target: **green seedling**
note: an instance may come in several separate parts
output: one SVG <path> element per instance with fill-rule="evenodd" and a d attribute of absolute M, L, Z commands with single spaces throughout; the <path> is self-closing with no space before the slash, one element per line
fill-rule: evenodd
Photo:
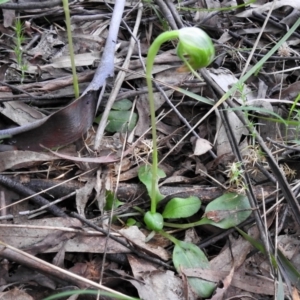
<path fill-rule="evenodd" d="M 126 226 L 130 227 L 128 226 L 134 226 L 134 225 L 138 227 L 140 226 L 140 223 L 138 222 L 133 218 L 128 218 L 126 222 Z"/>
<path fill-rule="evenodd" d="M 193 268 L 210 269 L 209 262 L 205 254 L 200 248 L 195 245 L 191 243 L 181 241 L 177 239 L 173 236 L 161 230 L 159 233 L 166 238 L 167 238 L 175 244 L 172 257 L 172 259 L 175 267 L 178 273 L 182 273 L 183 269 Z M 187 279 L 190 285 L 193 290 L 199 297 L 204 298 L 208 298 L 213 292 L 216 287 L 215 283 L 204 280 L 197 278 L 193 278 L 189 277 Z"/>
<path fill-rule="evenodd" d="M 178 246 L 177 240 L 158 228 L 161 228 L 161 218 L 158 218 L 158 224 L 156 224 L 156 209 L 157 203 L 156 192 L 159 191 L 158 186 L 157 148 L 156 144 L 155 113 L 151 77 L 151 72 L 154 58 L 161 44 L 169 40 L 179 38 L 178 31 L 173 32 L 168 36 L 158 37 L 149 50 L 147 62 L 147 81 L 149 93 L 149 100 L 151 117 L 153 144 L 153 155 L 152 168 L 148 166 L 144 168 L 150 175 L 151 181 L 147 183 L 148 191 L 150 186 L 151 210 L 149 213 L 153 215 L 151 229 L 158 231 L 162 235 L 170 239 L 176 246 L 176 257 L 172 256 L 174 261 L 178 260 L 176 263 L 178 272 L 181 266 L 186 267 L 186 263 L 189 259 L 180 258 L 181 256 L 192 257 L 193 250 L 194 245 L 190 243 L 182 247 Z M 223 229 L 226 229 L 239 224 L 249 217 L 252 211 L 247 197 L 243 195 L 239 195 L 235 193 L 229 193 L 221 196 L 210 203 L 206 208 L 204 217 L 200 220 L 196 222 L 185 224 L 177 224 L 164 222 L 163 226 L 183 229 L 206 224 L 210 224 Z M 199 121 L 195 126 L 200 124 L 209 114 L 217 108 L 227 99 L 234 94 L 249 77 L 262 67 L 269 57 L 275 53 L 278 49 L 290 36 L 300 24 L 300 18 L 274 47 L 254 66 L 228 91 L 222 97 Z M 174 89 L 199 101 L 210 101 L 204 98 L 200 98 L 196 95 L 190 92 L 177 88 Z M 201 67 L 201 65 L 195 66 L 192 59 L 189 57 L 188 63 L 184 60 L 186 66 L 193 72 L 192 67 Z M 201 260 L 201 255 L 197 253 L 191 261 L 192 264 L 197 262 L 197 259 Z M 185 54 L 193 57 L 193 53 L 185 50 Z M 212 54 L 215 51 L 208 47 L 208 53 Z M 197 38 L 194 35 L 192 43 Z M 213 45 L 210 41 L 207 45 Z M 178 47 L 179 51 L 182 47 Z M 182 57 L 185 58 L 183 53 Z M 201 285 L 200 281 L 197 282 Z"/>
<path fill-rule="evenodd" d="M 21 82 L 22 84 L 25 78 L 25 72 L 26 72 L 28 68 L 27 64 L 24 64 L 23 61 L 23 50 L 22 45 L 25 39 L 24 36 L 24 28 L 22 23 L 20 19 L 17 19 L 15 23 L 15 27 L 14 27 L 16 35 L 15 40 L 15 45 L 16 43 L 14 50 L 16 57 L 18 68 L 20 69 L 21 73 Z"/>
<path fill-rule="evenodd" d="M 209 262 L 204 253 L 195 244 L 180 241 L 162 230 L 163 225 L 176 228 L 187 228 L 199 225 L 208 224 L 214 225 L 221 228 L 228 228 L 239 224 L 251 215 L 251 209 L 247 197 L 233 193 L 229 194 L 225 194 L 221 197 L 213 201 L 207 206 L 204 217 L 200 221 L 187 224 L 164 223 L 164 219 L 176 219 L 187 218 L 195 214 L 201 208 L 201 200 L 197 197 L 192 196 L 187 198 L 174 198 L 169 201 L 165 207 L 162 213 L 157 212 L 157 205 L 164 197 L 159 190 L 158 183 L 159 179 L 166 176 L 164 172 L 158 168 L 158 161 L 155 111 L 151 75 L 154 59 L 162 43 L 174 39 L 178 39 L 177 55 L 183 60 L 184 66 L 180 68 L 180 71 L 190 71 L 195 73 L 195 70 L 208 65 L 212 62 L 215 52 L 214 47 L 211 40 L 206 33 L 199 29 L 195 28 L 183 28 L 183 29 L 164 33 L 157 37 L 149 49 L 146 67 L 147 67 L 146 74 L 149 96 L 149 102 L 151 118 L 153 146 L 152 159 L 152 167 L 146 165 L 140 168 L 138 174 L 140 181 L 145 185 L 151 200 L 151 206 L 150 210 L 144 214 L 144 221 L 149 230 L 155 231 L 167 238 L 175 244 L 173 252 L 173 263 L 178 272 L 185 268 L 198 267 L 205 268 L 209 268 Z M 197 278 L 188 278 L 189 284 L 199 297 L 203 298 L 210 297 L 217 284 Z"/>
<path fill-rule="evenodd" d="M 199 222 L 200 225 L 209 224 L 223 229 L 227 229 L 236 226 L 247 219 L 251 215 L 252 211 L 251 207 L 248 200 L 247 196 L 234 193 L 226 193 L 209 203 L 206 207 L 203 217 Z"/>
<path fill-rule="evenodd" d="M 194 28 L 182 28 L 184 29 L 169 32 L 165 32 L 158 36 L 149 49 L 146 66 L 146 74 L 149 96 L 149 102 L 151 119 L 153 144 L 152 161 L 152 167 L 146 166 L 142 166 L 138 171 L 139 178 L 145 185 L 150 196 L 151 202 L 151 209 L 144 216 L 144 222 L 150 230 L 156 231 L 172 241 L 175 245 L 173 252 L 173 259 L 174 265 L 178 272 L 184 267 L 188 268 L 197 266 L 208 269 L 209 263 L 204 253 L 198 247 L 191 243 L 182 242 L 176 239 L 162 230 L 164 223 L 164 218 L 172 219 L 176 218 L 186 218 L 192 216 L 200 209 L 201 203 L 200 199 L 194 196 L 185 199 L 179 198 L 171 199 L 167 204 L 162 214 L 156 211 L 157 205 L 164 197 L 159 190 L 158 183 L 159 179 L 166 176 L 164 172 L 158 168 L 158 161 L 156 127 L 155 110 L 152 83 L 152 70 L 155 56 L 158 52 L 161 45 L 170 40 L 179 39 L 177 50 L 177 55 L 181 58 L 184 64 L 180 71 L 189 70 L 195 74 L 194 70 L 208 65 L 212 62 L 215 52 L 212 42 L 208 35 L 200 29 Z M 215 284 L 207 281 L 196 278 L 188 278 L 189 283 L 193 290 L 201 297 L 206 297 L 210 296 L 215 288 Z"/>
<path fill-rule="evenodd" d="M 106 201 L 104 209 L 107 210 L 116 209 L 120 206 L 124 205 L 125 203 L 118 200 L 111 191 L 106 191 Z"/>
<path fill-rule="evenodd" d="M 205 32 L 198 28 L 181 28 L 183 29 L 161 33 L 154 41 L 149 49 L 146 64 L 146 77 L 148 89 L 152 131 L 153 146 L 152 159 L 152 169 L 148 166 L 143 167 L 141 172 L 144 178 L 151 178 L 151 183 L 147 180 L 147 184 L 142 180 L 150 192 L 151 206 L 151 210 L 145 214 L 144 220 L 148 228 L 152 230 L 158 231 L 163 228 L 163 216 L 156 212 L 157 203 L 164 197 L 159 193 L 158 184 L 159 175 L 158 172 L 158 162 L 156 126 L 155 110 L 152 80 L 152 71 L 155 57 L 157 54 L 162 44 L 168 41 L 178 39 L 177 54 L 185 64 L 181 69 L 181 71 L 185 71 L 189 70 L 194 73 L 196 69 L 207 66 L 212 62 L 215 54 L 215 50 L 212 42 L 209 36 Z"/>

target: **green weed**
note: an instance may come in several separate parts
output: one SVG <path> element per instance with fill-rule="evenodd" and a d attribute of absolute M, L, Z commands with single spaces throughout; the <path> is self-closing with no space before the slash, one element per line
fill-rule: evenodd
<path fill-rule="evenodd" d="M 16 36 L 15 37 L 14 39 L 16 44 L 14 50 L 15 56 L 16 54 L 17 65 L 19 68 L 21 72 L 21 82 L 22 84 L 25 78 L 25 73 L 28 69 L 28 66 L 25 62 L 24 64 L 23 54 L 23 50 L 22 46 L 25 40 L 24 33 L 24 27 L 20 19 L 18 18 L 15 23 L 15 28 L 14 26 Z"/>

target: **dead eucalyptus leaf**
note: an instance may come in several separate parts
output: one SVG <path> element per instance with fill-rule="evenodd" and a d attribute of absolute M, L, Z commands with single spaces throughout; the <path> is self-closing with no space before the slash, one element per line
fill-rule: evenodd
<path fill-rule="evenodd" d="M 51 154 L 42 153 L 38 153 L 31 151 L 8 151 L 4 152 L 0 152 L 0 172 L 5 171 L 3 170 L 18 168 L 23 168 L 27 166 L 28 165 L 32 166 L 32 164 L 36 162 L 49 161 L 50 161 L 58 159 L 60 158 Z"/>
<path fill-rule="evenodd" d="M 99 157 L 79 157 L 69 156 L 69 155 L 56 152 L 49 150 L 49 151 L 55 155 L 56 155 L 61 158 L 74 161 L 76 162 L 95 163 L 109 163 L 114 162 L 120 159 L 121 158 L 116 155 L 110 155 Z"/>
<path fill-rule="evenodd" d="M 44 148 L 51 148 L 66 145 L 82 137 L 82 136 L 92 124 L 96 107 L 97 97 L 97 91 L 90 91 L 85 94 L 64 108 L 46 118 L 45 122 L 38 127 L 14 136 L 9 142 L 18 148 L 20 150 L 25 150 L 40 151 Z"/>
<path fill-rule="evenodd" d="M 211 144 L 208 140 L 200 138 L 197 138 L 194 145 L 194 155 L 200 155 L 204 154 L 213 148 Z"/>

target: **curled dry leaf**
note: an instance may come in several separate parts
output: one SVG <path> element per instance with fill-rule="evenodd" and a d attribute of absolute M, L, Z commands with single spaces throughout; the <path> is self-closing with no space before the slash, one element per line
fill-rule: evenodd
<path fill-rule="evenodd" d="M 55 155 L 56 155 L 61 158 L 74 161 L 76 162 L 95 163 L 109 163 L 114 162 L 120 159 L 117 155 L 114 154 L 100 157 L 79 157 L 69 156 L 69 155 L 56 152 L 49 150 L 49 151 Z"/>
<path fill-rule="evenodd" d="M 170 255 L 167 250 L 166 250 L 161 246 L 156 245 L 154 246 L 151 241 L 147 243 L 145 242 L 146 238 L 144 234 L 135 226 L 133 226 L 128 228 L 119 230 L 119 233 L 132 243 L 137 246 L 141 248 L 144 251 L 156 256 L 160 258 L 160 259 L 167 260 L 170 258 Z"/>
<path fill-rule="evenodd" d="M 79 98 L 71 104 L 48 117 L 45 122 L 38 127 L 14 136 L 11 140 L 11 143 L 16 146 L 20 150 L 26 150 L 39 151 L 43 149 L 42 147 L 52 148 L 68 144 L 82 137 L 82 135 L 86 132 L 93 122 L 97 99 L 97 92 L 93 91 L 90 91 Z"/>
<path fill-rule="evenodd" d="M 25 168 L 27 165 L 32 166 L 32 164 L 36 162 L 49 161 L 55 160 L 59 159 L 59 157 L 51 154 L 32 152 L 33 151 L 8 151 L 4 152 L 0 152 L 0 172 L 1 172 L 8 169 L 21 168 Z"/>

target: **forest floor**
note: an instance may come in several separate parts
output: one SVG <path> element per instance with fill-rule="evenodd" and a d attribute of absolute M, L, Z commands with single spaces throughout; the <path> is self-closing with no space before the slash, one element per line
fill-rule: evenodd
<path fill-rule="evenodd" d="M 300 83 L 299 78 L 300 42 L 300 2 L 291 0 L 217 1 L 130 0 L 106 1 L 97 0 L 69 1 L 69 7 L 73 49 L 69 48 L 66 21 L 66 8 L 60 0 L 24 0 L 1 3 L 0 77 L 0 299 L 45 299 L 51 296 L 64 299 L 171 299 L 299 299 L 300 257 L 299 249 L 300 211 L 298 202 L 300 170 L 299 149 L 300 112 L 299 107 Z M 185 27 L 199 27 L 209 35 L 215 48 L 215 55 L 207 67 L 190 73 L 176 53 L 178 38 L 166 39 L 156 55 L 152 72 L 153 77 L 160 179 L 156 192 L 157 213 L 150 204 L 153 145 L 145 64 L 150 45 L 159 34 Z M 164 218 L 163 231 L 150 231 L 145 224 L 144 215 L 148 210 Z M 73 85 L 72 56 L 79 84 L 78 95 Z M 199 53 L 204 57 L 207 45 L 201 41 Z M 188 38 L 188 43 L 197 43 L 198 37 L 192 33 Z"/>

